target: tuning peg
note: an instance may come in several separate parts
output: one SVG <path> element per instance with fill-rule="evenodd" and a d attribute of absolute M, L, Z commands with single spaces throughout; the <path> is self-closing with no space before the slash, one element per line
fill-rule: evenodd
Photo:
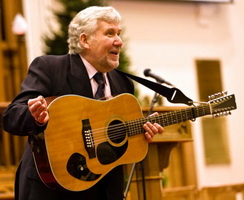
<path fill-rule="evenodd" d="M 209 100 L 211 100 L 215 99 L 215 95 L 210 95 L 208 96 Z"/>
<path fill-rule="evenodd" d="M 225 116 L 230 115 L 231 115 L 231 111 L 226 111 L 225 114 Z"/>
<path fill-rule="evenodd" d="M 231 111 L 224 111 L 220 112 L 219 110 L 219 112 L 212 115 L 212 118 L 217 118 L 229 115 L 231 115 Z"/>
<path fill-rule="evenodd" d="M 209 100 L 214 100 L 221 97 L 225 96 L 229 93 L 227 91 L 223 91 L 221 92 L 220 92 L 213 94 L 209 96 L 208 95 Z"/>
<path fill-rule="evenodd" d="M 209 96 L 208 95 L 209 100 L 213 100 L 219 97 L 221 93 L 217 93 L 213 94 Z"/>
<path fill-rule="evenodd" d="M 223 96 L 226 96 L 228 93 L 228 91 L 222 91 Z"/>
<path fill-rule="evenodd" d="M 220 92 L 216 94 L 216 98 L 222 97 L 224 95 L 222 94 L 224 93 Z"/>

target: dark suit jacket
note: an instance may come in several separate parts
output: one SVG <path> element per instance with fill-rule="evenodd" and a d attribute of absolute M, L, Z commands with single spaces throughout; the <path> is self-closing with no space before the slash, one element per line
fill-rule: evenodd
<path fill-rule="evenodd" d="M 31 64 L 27 76 L 23 82 L 20 94 L 15 98 L 5 111 L 3 115 L 3 126 L 6 131 L 12 134 L 23 136 L 36 134 L 42 131 L 46 127 L 41 127 L 36 124 L 28 109 L 27 104 L 28 99 L 37 97 L 37 96 L 41 95 L 45 97 L 53 96 L 57 96 L 69 94 L 74 94 L 83 96 L 93 98 L 92 89 L 86 69 L 79 55 L 74 55 L 66 54 L 68 55 L 56 56 L 42 56 L 35 59 Z M 30 191 L 29 179 L 39 180 L 34 164 L 29 144 L 27 144 L 22 160 L 21 166 L 19 169 L 19 173 L 16 179 L 17 183 L 16 188 L 16 196 L 20 195 L 19 199 L 22 200 Z M 134 87 L 131 81 L 126 77 L 115 70 L 108 72 L 112 95 L 115 95 L 123 93 L 134 93 Z M 36 199 L 41 194 L 36 194 Z"/>

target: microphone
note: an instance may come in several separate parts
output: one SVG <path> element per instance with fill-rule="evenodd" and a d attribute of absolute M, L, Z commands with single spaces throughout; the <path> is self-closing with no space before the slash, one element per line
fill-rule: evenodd
<path fill-rule="evenodd" d="M 145 69 L 144 71 L 144 75 L 147 77 L 152 77 L 153 78 L 159 83 L 163 84 L 164 83 L 168 85 L 173 86 L 172 84 L 168 82 L 164 79 L 160 77 L 159 76 L 152 73 L 151 74 L 151 69 Z"/>

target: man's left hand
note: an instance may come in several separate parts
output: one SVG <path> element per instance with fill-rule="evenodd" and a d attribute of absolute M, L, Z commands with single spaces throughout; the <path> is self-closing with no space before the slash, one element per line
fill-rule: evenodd
<path fill-rule="evenodd" d="M 160 125 L 157 123 L 152 124 L 151 122 L 146 122 L 143 126 L 143 127 L 146 132 L 145 131 L 145 136 L 147 140 L 149 143 L 152 142 L 154 135 L 159 133 L 162 134 L 164 130 L 164 128 Z M 158 113 L 156 112 L 151 115 L 150 116 L 158 115 Z"/>

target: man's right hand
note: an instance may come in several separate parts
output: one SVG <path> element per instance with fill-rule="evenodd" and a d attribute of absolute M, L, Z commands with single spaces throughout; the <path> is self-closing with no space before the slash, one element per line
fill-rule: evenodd
<path fill-rule="evenodd" d="M 37 98 L 31 99 L 28 100 L 28 104 L 29 110 L 31 114 L 39 125 L 44 125 L 48 122 L 49 118 L 48 110 L 47 107 L 47 103 L 43 96 L 38 96 Z"/>

